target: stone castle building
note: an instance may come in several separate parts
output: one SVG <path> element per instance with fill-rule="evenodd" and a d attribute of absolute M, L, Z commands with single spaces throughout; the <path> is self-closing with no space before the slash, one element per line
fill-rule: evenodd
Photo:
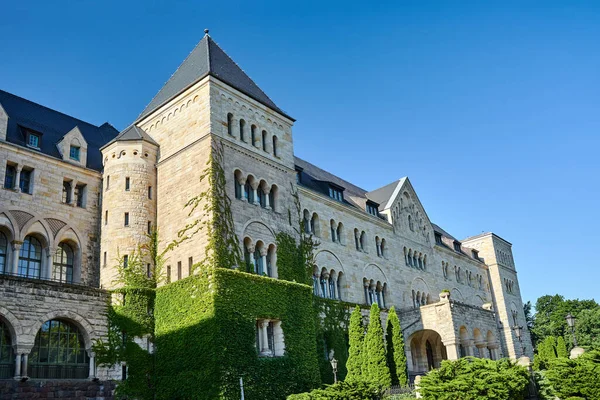
<path fill-rule="evenodd" d="M 376 190 L 364 190 L 293 155 L 293 118 L 279 108 L 207 34 L 132 124 L 120 133 L 107 122 L 98 127 L 0 90 L 0 177 L 4 185 L 0 193 L 0 379 L 27 377 L 37 379 L 105 378 L 108 372 L 96 367 L 91 342 L 106 335 L 107 289 L 114 288 L 116 258 L 125 262 L 151 229 L 158 227 L 163 244 L 175 239 L 180 229 L 200 216 L 183 207 L 190 198 L 207 189 L 207 182 L 199 180 L 214 142 L 222 143 L 227 185 L 236 232 L 247 263 L 255 273 L 278 279 L 276 232 L 292 233 L 288 214 L 297 212 L 293 194 L 298 193 L 305 229 L 319 242 L 313 279 L 314 295 L 365 305 L 376 302 L 385 310 L 393 305 L 399 314 L 404 331 L 409 372 L 415 376 L 439 365 L 440 361 L 468 355 L 490 358 L 532 356 L 532 345 L 526 329 L 519 341 L 513 327 L 526 325 L 511 243 L 491 232 L 459 240 L 431 222 L 409 179 L 405 177 Z M 199 233 L 170 252 L 165 284 L 186 278 L 203 255 L 208 238 Z M 257 354 L 283 355 L 285 351 L 285 328 L 277 320 L 257 323 Z"/>

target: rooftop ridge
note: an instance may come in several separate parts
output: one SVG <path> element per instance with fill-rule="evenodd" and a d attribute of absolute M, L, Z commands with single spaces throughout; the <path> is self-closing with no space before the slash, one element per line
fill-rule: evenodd
<path fill-rule="evenodd" d="M 107 123 L 112 126 L 108 121 L 106 121 L 99 125 L 96 125 L 60 111 L 55 109 L 25 98 L 10 92 L 0 89 L 0 93 L 1 92 L 10 96 L 38 107 L 40 107 L 52 112 L 60 114 L 64 116 L 91 126 L 95 128 L 99 128 L 103 125 Z M 10 115 L 7 116 L 10 118 Z"/>

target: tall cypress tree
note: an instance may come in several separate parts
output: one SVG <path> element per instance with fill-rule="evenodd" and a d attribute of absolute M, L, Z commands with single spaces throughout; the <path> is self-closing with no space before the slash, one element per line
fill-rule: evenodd
<path fill-rule="evenodd" d="M 559 358 L 568 358 L 568 355 L 569 356 L 564 337 L 560 336 L 559 336 L 557 340 L 556 351 L 558 359 Z"/>
<path fill-rule="evenodd" d="M 391 380 L 390 371 L 387 365 L 386 352 L 384 341 L 384 335 L 380 317 L 380 311 L 378 306 L 375 302 L 371 307 L 369 323 L 367 332 L 364 343 L 363 368 L 363 376 L 367 382 L 373 383 L 383 387 L 387 387 L 391 386 Z"/>
<path fill-rule="evenodd" d="M 360 307 L 356 306 L 351 315 L 349 325 L 349 355 L 346 363 L 347 373 L 345 381 L 350 382 L 355 382 L 363 380 L 362 370 L 363 360 L 362 358 L 363 354 L 364 330 L 362 322 L 362 317 Z"/>
<path fill-rule="evenodd" d="M 389 310 L 388 318 L 386 324 L 387 361 L 393 385 L 399 385 L 406 387 L 408 383 L 407 368 L 407 363 L 404 345 L 404 341 L 399 319 L 394 307 L 393 305 Z"/>

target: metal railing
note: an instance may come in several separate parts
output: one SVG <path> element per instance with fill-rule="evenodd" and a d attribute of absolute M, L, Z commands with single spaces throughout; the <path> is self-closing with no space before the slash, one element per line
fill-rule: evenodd
<path fill-rule="evenodd" d="M 48 282 L 61 283 L 67 285 L 71 285 L 83 287 L 93 287 L 83 283 L 69 282 L 64 279 L 53 278 L 45 278 L 27 275 L 27 274 L 14 273 L 7 271 L 0 271 L 0 277 L 5 276 L 15 277 L 20 278 L 36 281 L 44 282 Z"/>

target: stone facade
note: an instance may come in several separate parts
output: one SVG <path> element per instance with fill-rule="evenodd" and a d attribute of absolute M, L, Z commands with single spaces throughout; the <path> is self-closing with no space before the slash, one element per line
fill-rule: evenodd
<path fill-rule="evenodd" d="M 377 301 L 385 312 L 394 305 L 403 325 L 410 373 L 417 374 L 439 365 L 441 359 L 472 355 L 491 358 L 533 356 L 529 334 L 517 341 L 513 326 L 526 326 L 511 244 L 491 232 L 460 241 L 430 221 L 408 177 L 372 191 L 365 191 L 294 156 L 292 129 L 294 120 L 277 108 L 231 60 L 220 54 L 217 58 L 193 60 L 195 68 L 207 64 L 208 71 L 193 78 L 180 76 L 191 69 L 184 63 L 168 83 L 164 101 L 143 114 L 132 126 L 100 143 L 92 143 L 91 137 L 75 126 L 63 131 L 55 155 L 10 142 L 11 110 L 0 105 L 0 160 L 0 178 L 16 172 L 16 181 L 0 191 L 0 230 L 10 245 L 6 250 L 4 274 L 19 275 L 23 244 L 29 236 L 42 243 L 41 271 L 38 276 L 0 278 L 0 319 L 9 333 L 17 355 L 15 365 L 24 362 L 43 323 L 49 320 L 68 321 L 79 328 L 87 351 L 92 340 L 106 334 L 106 293 L 100 289 L 117 288 L 116 267 L 144 241 L 149 230 L 158 227 L 162 248 L 178 238 L 178 231 L 202 216 L 201 208 L 192 213 L 185 203 L 209 187 L 200 179 L 214 145 L 223 144 L 227 189 L 239 244 L 252 271 L 278 279 L 275 234 L 283 231 L 298 236 L 296 220 L 303 217 L 306 230 L 319 244 L 315 254 L 314 294 L 364 306 Z M 208 238 L 202 230 L 168 252 L 166 284 L 188 276 L 193 264 L 203 259 Z M 56 277 L 54 254 L 61 243 L 67 243 L 73 251 L 73 278 L 67 283 L 49 282 Z M 19 190 L 18 178 L 21 170 L 32 171 L 28 194 Z M 75 145 L 81 150 L 78 163 L 65 155 Z M 102 167 L 88 169 L 89 159 L 100 158 Z M 108 371 L 96 372 L 92 366 L 90 375 L 107 377 Z M 186 79 L 191 81 L 176 91 L 173 86 Z M 208 53 L 216 46 L 207 35 Z M 214 66 L 215 59 L 227 65 L 220 69 Z M 296 198 L 301 205 L 298 217 Z"/>

